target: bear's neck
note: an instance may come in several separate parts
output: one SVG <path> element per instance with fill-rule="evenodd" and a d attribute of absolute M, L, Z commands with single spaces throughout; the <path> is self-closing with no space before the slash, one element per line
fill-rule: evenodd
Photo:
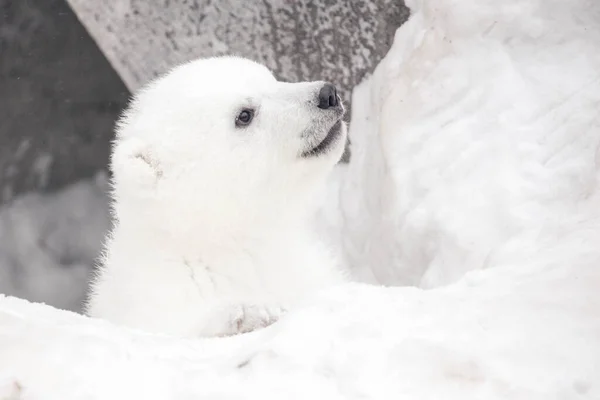
<path fill-rule="evenodd" d="M 227 264 L 237 259 L 252 259 L 259 260 L 270 256 L 264 253 L 275 251 L 279 253 L 285 252 L 286 247 L 295 248 L 309 236 L 309 230 L 302 219 L 280 218 L 262 219 L 263 224 L 251 224 L 247 223 L 226 227 L 214 227 L 208 228 L 199 224 L 196 229 L 189 229 L 178 231 L 166 229 L 160 224 L 153 226 L 152 222 L 137 220 L 127 220 L 116 222 L 107 249 L 107 262 L 111 262 L 111 258 L 119 263 L 126 262 L 134 262 L 152 263 L 152 260 L 187 263 L 205 263 L 217 268 L 222 264 Z M 128 261 L 122 260 L 123 255 L 127 255 Z"/>

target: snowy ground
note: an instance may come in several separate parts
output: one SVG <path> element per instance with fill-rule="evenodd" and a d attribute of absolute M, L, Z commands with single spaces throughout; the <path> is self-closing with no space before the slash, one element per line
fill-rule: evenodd
<path fill-rule="evenodd" d="M 108 324 L 12 298 L 0 298 L 0 398 L 33 399 L 232 398 L 403 399 L 600 399 L 600 388 L 600 195 L 598 153 L 600 146 L 600 2 L 588 0 L 518 0 L 465 2 L 461 0 L 407 1 L 414 14 L 399 30 L 393 47 L 372 77 L 357 88 L 353 98 L 353 158 L 350 166 L 337 169 L 331 190 L 337 202 L 328 198 L 316 222 L 332 243 L 343 246 L 347 264 L 367 280 L 392 285 L 414 285 L 422 288 L 348 285 L 321 294 L 265 330 L 232 338 L 184 341 L 124 330 Z"/>
<path fill-rule="evenodd" d="M 407 288 L 384 289 L 366 285 L 341 288 L 314 299 L 270 328 L 234 338 L 184 341 L 123 331 L 100 321 L 92 321 L 12 298 L 0 300 L 0 383 L 4 379 L 6 392 L 14 391 L 15 381 L 21 388 L 24 399 L 325 399 L 508 399 L 513 400 L 598 399 L 600 395 L 598 335 L 600 331 L 597 271 L 589 268 L 572 275 L 567 270 L 538 268 L 519 271 L 521 264 L 500 273 L 474 275 L 454 286 L 431 292 Z M 558 295 L 548 298 L 548 290 Z"/>

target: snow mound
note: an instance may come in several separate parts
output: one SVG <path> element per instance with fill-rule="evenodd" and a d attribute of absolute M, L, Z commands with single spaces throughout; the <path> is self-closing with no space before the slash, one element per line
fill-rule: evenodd
<path fill-rule="evenodd" d="M 564 236 L 581 229 L 580 222 L 599 217 L 598 154 L 600 139 L 600 3 L 596 1 L 481 0 L 476 2 L 457 0 L 406 1 L 414 14 L 398 31 L 393 49 L 379 66 L 371 80 L 354 90 L 351 133 L 353 159 L 341 182 L 339 230 L 350 265 L 357 271 L 369 266 L 379 282 L 388 285 L 413 285 L 430 288 L 457 281 L 468 271 L 496 267 L 522 260 L 563 240 Z M 600 230 L 594 241 L 600 241 Z"/>
<path fill-rule="evenodd" d="M 600 398 L 599 295 L 600 275 L 595 267 L 574 269 L 543 265 L 532 268 L 516 265 L 508 268 L 470 275 L 459 284 L 429 291 L 412 288 L 384 288 L 355 284 L 329 290 L 288 315 L 271 327 L 251 334 L 223 339 L 181 340 L 119 329 L 101 321 L 12 298 L 0 299 L 0 382 L 4 381 L 7 394 L 19 387 L 24 399 L 165 399 L 169 398 L 250 399 L 278 398 L 293 399 L 506 399 L 515 400 Z"/>
<path fill-rule="evenodd" d="M 413 284 L 432 289 L 379 287 L 352 283 L 320 293 L 267 329 L 231 338 L 183 340 L 122 329 L 98 320 L 9 297 L 0 297 L 0 399 L 162 399 L 166 398 L 253 399 L 486 399 L 535 400 L 600 398 L 600 218 L 597 153 L 600 143 L 600 3 L 592 1 L 520 0 L 465 2 L 461 0 L 412 1 L 412 18 L 399 29 L 393 48 L 371 78 L 355 90 L 351 133 L 354 145 L 351 165 L 337 169 L 334 190 L 342 211 L 324 210 L 327 220 L 318 221 L 323 232 L 345 249 L 347 260 L 357 274 L 388 284 Z"/>

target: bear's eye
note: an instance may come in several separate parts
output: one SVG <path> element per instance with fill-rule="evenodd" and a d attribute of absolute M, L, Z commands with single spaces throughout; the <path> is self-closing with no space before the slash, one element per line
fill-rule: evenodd
<path fill-rule="evenodd" d="M 252 122 L 254 115 L 254 110 L 250 109 L 244 109 L 237 115 L 235 123 L 237 128 L 238 127 L 242 127 L 247 126 Z"/>

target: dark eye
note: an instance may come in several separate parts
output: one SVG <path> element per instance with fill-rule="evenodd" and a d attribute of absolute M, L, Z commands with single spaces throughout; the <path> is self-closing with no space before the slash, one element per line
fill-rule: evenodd
<path fill-rule="evenodd" d="M 254 110 L 250 109 L 244 109 L 237 115 L 235 123 L 237 128 L 238 127 L 242 127 L 247 126 L 252 122 L 254 115 Z"/>

